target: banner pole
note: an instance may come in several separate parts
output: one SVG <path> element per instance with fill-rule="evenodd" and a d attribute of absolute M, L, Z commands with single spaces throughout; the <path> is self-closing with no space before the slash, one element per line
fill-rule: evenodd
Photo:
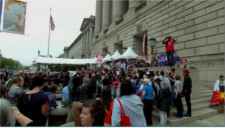
<path fill-rule="evenodd" d="M 50 45 L 50 31 L 51 27 L 50 20 L 52 19 L 49 19 L 49 29 L 48 38 L 48 44 L 47 57 L 50 57 L 49 53 Z M 49 18 L 51 17 L 51 11 L 52 9 L 50 7 L 50 14 Z"/>

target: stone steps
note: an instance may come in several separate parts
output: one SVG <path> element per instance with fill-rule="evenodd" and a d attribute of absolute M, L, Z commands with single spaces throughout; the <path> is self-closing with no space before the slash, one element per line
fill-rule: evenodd
<path fill-rule="evenodd" d="M 204 108 L 209 108 L 210 106 L 210 102 L 205 102 L 198 104 L 199 103 L 194 104 L 191 104 L 192 107 L 192 111 L 197 111 Z M 187 106 L 185 105 L 183 105 L 184 111 L 185 113 L 187 110 Z M 175 111 L 176 113 L 176 108 L 175 108 L 171 110 L 175 110 L 174 113 Z"/>
<path fill-rule="evenodd" d="M 206 103 L 197 104 L 193 105 L 192 103 L 192 112 L 198 111 L 203 109 L 208 108 L 210 107 L 210 103 L 208 102 L 204 102 Z M 171 117 L 175 116 L 177 112 L 176 109 L 176 107 L 171 107 L 171 112 L 170 110 Z M 154 116 L 160 116 L 158 114 L 158 110 L 155 106 L 154 109 L 155 110 L 157 114 L 154 115 L 153 113 Z M 185 114 L 187 111 L 187 106 L 185 105 L 183 105 L 184 111 Z"/>
<path fill-rule="evenodd" d="M 206 102 L 210 102 L 211 98 L 212 97 L 203 97 L 205 98 L 195 99 L 191 99 L 191 103 L 192 105 L 198 103 Z M 182 98 L 182 100 L 183 106 L 187 104 L 186 103 L 185 98 Z"/>
<path fill-rule="evenodd" d="M 200 94 L 200 98 L 207 97 L 212 97 L 212 93 L 202 93 L 204 94 Z"/>
<path fill-rule="evenodd" d="M 200 92 L 202 90 L 209 90 L 213 91 L 213 90 L 205 87 L 201 87 L 199 88 Z"/>
<path fill-rule="evenodd" d="M 200 90 L 200 94 L 203 93 L 213 93 L 213 90 Z"/>
<path fill-rule="evenodd" d="M 215 109 L 207 108 L 203 108 L 205 109 L 201 109 L 197 111 L 192 111 L 192 117 L 184 117 L 181 119 L 176 119 L 176 117 L 172 115 L 170 117 L 169 116 L 167 120 L 168 126 L 177 126 L 182 125 L 188 123 L 195 122 L 193 121 L 199 120 L 205 118 L 209 116 L 215 115 L 215 114 L 219 113 L 219 111 Z M 157 111 L 153 111 L 152 116 L 154 118 L 158 120 L 158 123 L 160 119 L 159 115 L 159 112 Z"/>
<path fill-rule="evenodd" d="M 194 122 L 194 121 L 203 119 L 207 117 L 211 116 L 223 111 L 223 109 L 217 109 L 220 108 L 214 105 L 211 105 L 210 102 L 212 95 L 213 90 L 207 89 L 209 88 L 201 87 L 200 88 L 200 94 L 199 98 L 195 99 L 191 99 L 192 109 L 192 117 L 185 117 L 181 119 L 176 119 L 176 116 L 175 116 L 177 112 L 175 107 L 171 107 L 170 116 L 169 118 L 168 116 L 168 126 L 177 126 L 182 125 L 188 123 Z M 155 105 L 152 114 L 152 118 L 156 119 L 158 121 L 157 124 L 158 124 L 160 119 L 159 114 L 159 112 Z M 184 110 L 184 114 L 186 113 L 187 109 L 185 98 L 182 98 L 182 101 Z"/>
<path fill-rule="evenodd" d="M 217 110 L 209 108 L 204 108 L 206 109 L 203 109 L 193 112 L 192 117 L 185 117 L 181 119 L 177 119 L 174 117 L 170 118 L 168 121 L 168 125 L 175 126 L 177 126 L 187 123 L 195 122 L 194 121 L 203 119 L 209 116 L 215 115 L 215 114 L 219 113 Z"/>

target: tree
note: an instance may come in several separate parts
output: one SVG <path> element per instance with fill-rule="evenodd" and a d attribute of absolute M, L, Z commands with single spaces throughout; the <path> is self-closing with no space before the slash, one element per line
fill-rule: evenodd
<path fill-rule="evenodd" d="M 14 60 L 10 58 L 2 57 L 4 56 L 0 55 L 0 68 L 3 69 L 19 69 L 23 68 L 23 65 L 18 61 Z"/>

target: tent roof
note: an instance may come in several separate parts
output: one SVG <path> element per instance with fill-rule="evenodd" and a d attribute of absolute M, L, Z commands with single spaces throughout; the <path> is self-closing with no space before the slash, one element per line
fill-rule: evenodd
<path fill-rule="evenodd" d="M 131 47 L 127 47 L 129 48 L 122 54 L 124 55 L 121 55 L 121 59 L 136 59 L 136 58 L 138 55 L 133 51 Z"/>
<path fill-rule="evenodd" d="M 75 59 L 59 58 L 51 58 L 43 57 L 39 57 L 36 59 L 36 63 L 39 64 L 52 64 L 67 65 L 79 65 L 92 64 L 96 63 L 97 58 L 85 59 Z"/>
<path fill-rule="evenodd" d="M 103 62 L 106 61 L 111 61 L 111 57 L 110 54 L 107 54 L 103 60 Z"/>
<path fill-rule="evenodd" d="M 111 59 L 118 60 L 116 59 L 120 59 L 121 55 L 118 51 L 117 49 L 116 52 L 112 55 Z"/>

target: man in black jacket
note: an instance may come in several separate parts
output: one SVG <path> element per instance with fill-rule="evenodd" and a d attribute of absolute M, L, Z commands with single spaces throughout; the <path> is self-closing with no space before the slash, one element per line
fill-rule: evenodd
<path fill-rule="evenodd" d="M 184 80 L 183 85 L 183 91 L 182 89 L 183 94 L 185 97 L 186 103 L 188 108 L 187 110 L 187 114 L 186 114 L 183 116 L 191 117 L 191 99 L 190 97 L 192 85 L 192 81 L 189 75 L 190 72 L 186 69 L 183 69 Z"/>

